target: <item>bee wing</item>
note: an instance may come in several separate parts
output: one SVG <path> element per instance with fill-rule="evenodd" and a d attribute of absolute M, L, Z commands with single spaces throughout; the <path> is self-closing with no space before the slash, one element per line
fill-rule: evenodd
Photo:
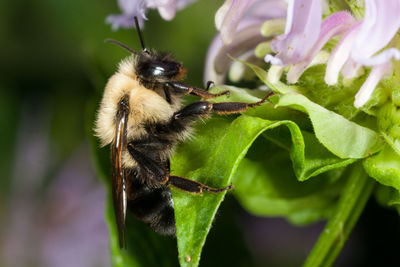
<path fill-rule="evenodd" d="M 117 115 L 117 120 L 115 137 L 114 142 L 111 147 L 111 151 L 112 183 L 112 193 L 114 209 L 119 239 L 119 244 L 121 248 L 125 247 L 125 224 L 127 204 L 127 198 L 126 185 L 125 170 L 122 163 L 122 157 L 124 149 L 126 146 L 126 130 L 127 124 L 128 112 L 122 105 Z"/>

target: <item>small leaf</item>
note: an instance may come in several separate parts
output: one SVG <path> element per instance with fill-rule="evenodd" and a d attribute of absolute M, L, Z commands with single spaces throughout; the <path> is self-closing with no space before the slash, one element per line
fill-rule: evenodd
<path fill-rule="evenodd" d="M 379 183 L 383 185 L 390 186 L 400 191 L 400 157 L 390 146 L 386 145 L 382 151 L 377 154 L 370 157 L 364 160 L 364 167 L 367 173 L 372 177 L 376 179 Z"/>
<path fill-rule="evenodd" d="M 308 114 L 313 125 L 315 134 L 319 141 L 331 152 L 341 158 L 363 158 L 378 152 L 382 147 L 383 143 L 376 132 L 348 120 L 347 119 L 312 102 L 303 95 L 295 93 L 289 93 L 281 96 L 277 105 L 278 107 L 282 106 L 289 107 L 302 111 Z"/>

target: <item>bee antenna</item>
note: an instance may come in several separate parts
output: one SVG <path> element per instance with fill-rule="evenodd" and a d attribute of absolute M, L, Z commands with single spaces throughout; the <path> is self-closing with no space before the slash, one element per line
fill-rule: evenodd
<path fill-rule="evenodd" d="M 112 43 L 117 45 L 132 53 L 133 54 L 138 54 L 138 53 L 128 46 L 122 43 L 121 42 L 114 39 L 106 39 L 104 42 L 108 43 Z"/>
<path fill-rule="evenodd" d="M 143 51 L 145 51 L 146 53 L 147 50 L 145 46 L 143 38 L 141 32 L 138 20 L 139 19 L 135 16 L 134 18 L 135 24 L 138 34 L 140 41 Z"/>

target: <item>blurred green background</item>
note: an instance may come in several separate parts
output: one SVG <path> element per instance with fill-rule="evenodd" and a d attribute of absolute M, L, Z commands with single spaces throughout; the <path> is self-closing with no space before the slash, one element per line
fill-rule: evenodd
<path fill-rule="evenodd" d="M 0 120 L 1 124 L 0 189 L 0 266 L 110 266 L 108 231 L 103 219 L 105 192 L 104 186 L 95 174 L 90 151 L 89 138 L 93 122 L 93 111 L 100 98 L 107 79 L 116 71 L 118 62 L 128 55 L 126 51 L 114 45 L 102 42 L 107 38 L 117 39 L 136 49 L 141 48 L 135 31 L 122 29 L 114 33 L 104 22 L 107 15 L 120 13 L 115 0 L 101 1 L 54 0 L 28 1 L 0 1 Z M 306 256 L 322 228 L 322 224 L 300 228 L 294 228 L 281 219 L 258 219 L 247 214 L 229 195 L 223 205 L 205 246 L 201 263 L 208 267 L 226 263 L 232 266 L 266 265 L 277 266 L 298 266 Z M 172 52 L 188 69 L 187 83 L 201 86 L 205 57 L 209 43 L 215 35 L 214 14 L 223 1 L 201 0 L 177 13 L 176 17 L 172 22 L 163 21 L 155 11 L 150 12 L 143 33 L 147 47 Z M 370 215 L 364 215 L 361 220 L 367 222 L 357 227 L 338 263 L 348 266 L 367 262 L 365 255 L 381 246 L 375 240 L 393 235 L 390 231 L 367 237 L 375 225 L 370 222 L 377 216 L 388 223 L 387 229 L 398 229 L 394 236 L 399 236 L 398 215 L 378 209 L 374 202 L 369 204 Z M 396 256 L 385 249 L 380 255 L 384 257 Z"/>

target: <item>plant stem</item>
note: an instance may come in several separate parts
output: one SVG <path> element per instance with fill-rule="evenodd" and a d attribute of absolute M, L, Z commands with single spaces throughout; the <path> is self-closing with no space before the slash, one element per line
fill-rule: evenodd
<path fill-rule="evenodd" d="M 375 181 L 366 174 L 362 167 L 361 162 L 355 163 L 350 171 L 349 178 L 338 204 L 336 211 L 332 214 L 318 240 L 305 262 L 303 267 L 331 266 L 341 250 L 365 206 L 365 205 L 371 194 L 375 183 Z"/>

